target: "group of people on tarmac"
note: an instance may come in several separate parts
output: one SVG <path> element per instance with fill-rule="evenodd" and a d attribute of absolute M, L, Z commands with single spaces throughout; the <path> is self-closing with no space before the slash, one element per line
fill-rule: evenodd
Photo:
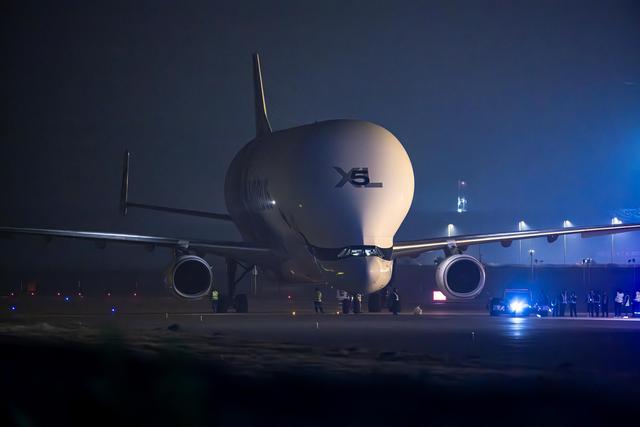
<path fill-rule="evenodd" d="M 617 289 L 613 297 L 614 317 L 640 317 L 640 291 L 635 291 L 634 294 Z M 569 291 L 565 289 L 551 299 L 549 303 L 553 317 L 564 317 L 568 306 L 570 317 L 577 317 L 577 313 L 578 297 L 575 291 Z M 610 298 L 607 291 L 591 289 L 585 294 L 585 302 L 587 306 L 587 312 L 589 317 L 609 317 Z"/>
<path fill-rule="evenodd" d="M 633 295 L 629 292 L 624 292 L 620 289 L 617 289 L 614 299 L 614 317 L 627 317 L 631 316 L 636 317 L 640 317 L 640 291 L 636 290 Z"/>
<path fill-rule="evenodd" d="M 396 315 L 400 313 L 400 299 L 396 287 L 390 293 L 387 288 L 381 295 L 381 307 L 388 307 L 389 311 Z M 352 313 L 357 314 L 362 312 L 362 304 L 363 300 L 362 295 L 358 293 L 354 295 L 349 294 L 342 301 L 342 310 L 343 314 L 347 314 Z M 315 313 L 323 314 L 324 312 L 322 302 L 323 295 L 320 289 L 316 287 L 314 297 L 314 307 Z"/>
<path fill-rule="evenodd" d="M 382 307 L 388 307 L 390 312 L 396 315 L 400 312 L 400 299 L 396 287 L 390 292 L 387 290 L 381 294 L 382 302 Z M 357 314 L 362 312 L 362 306 L 363 298 L 361 294 L 356 294 L 354 295 L 348 295 L 342 302 L 342 310 L 344 314 L 352 313 Z M 324 314 L 323 303 L 323 295 L 320 288 L 315 288 L 314 299 L 314 307 L 315 313 Z M 209 298 L 212 312 L 215 313 L 219 312 L 220 292 L 214 287 L 209 295 Z"/>

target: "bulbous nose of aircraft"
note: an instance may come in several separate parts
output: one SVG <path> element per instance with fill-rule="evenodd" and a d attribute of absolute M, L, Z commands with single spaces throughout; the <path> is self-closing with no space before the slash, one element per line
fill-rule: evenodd
<path fill-rule="evenodd" d="M 320 261 L 321 270 L 325 280 L 339 289 L 348 291 L 353 293 L 368 294 L 378 291 L 388 284 L 391 279 L 393 262 L 376 256 L 369 256 L 365 257 L 355 257 L 333 261 Z"/>
<path fill-rule="evenodd" d="M 300 131 L 299 140 L 282 151 L 282 156 L 278 159 L 279 171 L 269 183 L 270 193 L 292 228 L 301 233 L 310 245 L 323 248 L 339 248 L 354 245 L 371 245 L 386 249 L 393 247 L 393 238 L 409 209 L 413 198 L 414 178 L 412 166 L 408 155 L 399 140 L 387 130 L 372 123 L 348 120 L 322 122 Z M 275 220 L 283 221 L 279 214 Z"/>

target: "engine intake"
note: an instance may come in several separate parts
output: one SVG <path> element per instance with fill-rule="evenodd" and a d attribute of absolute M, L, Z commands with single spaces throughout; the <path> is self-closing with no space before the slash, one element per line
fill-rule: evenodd
<path fill-rule="evenodd" d="M 204 298 L 210 292 L 213 282 L 213 275 L 210 265 L 203 259 L 194 255 L 185 255 L 178 258 L 170 268 L 167 274 L 167 282 L 172 289 L 179 297 L 192 300 Z"/>
<path fill-rule="evenodd" d="M 483 265 L 475 258 L 469 255 L 463 254 L 457 254 L 444 259 L 438 266 L 436 270 L 436 282 L 439 289 L 448 297 L 455 299 L 472 299 L 478 296 L 484 287 L 485 281 L 485 270 Z"/>

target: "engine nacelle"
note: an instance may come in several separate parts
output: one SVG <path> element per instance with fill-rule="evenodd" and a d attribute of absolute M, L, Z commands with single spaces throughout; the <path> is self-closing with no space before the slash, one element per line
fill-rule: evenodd
<path fill-rule="evenodd" d="M 475 258 L 469 255 L 463 254 L 457 254 L 444 259 L 438 266 L 436 270 L 436 282 L 438 287 L 447 297 L 455 299 L 472 299 L 478 296 L 484 287 L 485 281 L 485 270 L 483 265 Z"/>
<path fill-rule="evenodd" d="M 175 262 L 170 267 L 167 273 L 166 279 L 167 283 L 172 289 L 176 295 L 182 298 L 191 300 L 200 299 L 208 295 L 212 287 L 213 281 L 213 276 L 211 266 L 203 259 L 194 255 L 184 255 L 177 258 Z"/>

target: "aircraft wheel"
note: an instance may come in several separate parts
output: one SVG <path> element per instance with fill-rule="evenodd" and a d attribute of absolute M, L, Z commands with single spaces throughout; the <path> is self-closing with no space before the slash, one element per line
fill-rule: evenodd
<path fill-rule="evenodd" d="M 230 305 L 229 299 L 228 295 L 220 295 L 218 303 L 218 307 L 217 312 L 220 313 L 227 313 Z"/>
<path fill-rule="evenodd" d="M 381 312 L 382 308 L 381 299 L 381 295 L 377 292 L 373 293 L 368 296 L 368 311 L 371 312 L 378 313 L 376 312 Z"/>
<path fill-rule="evenodd" d="M 342 313 L 345 314 L 349 314 L 351 310 L 351 301 L 347 298 L 342 301 Z"/>
<path fill-rule="evenodd" d="M 248 298 L 246 294 L 237 294 L 234 300 L 234 306 L 237 313 L 248 313 Z"/>

